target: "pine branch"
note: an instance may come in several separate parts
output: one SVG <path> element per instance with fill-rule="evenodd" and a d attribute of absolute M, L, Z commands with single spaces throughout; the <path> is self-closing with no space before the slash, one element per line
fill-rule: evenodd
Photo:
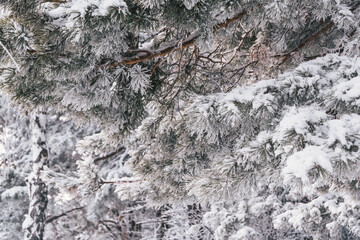
<path fill-rule="evenodd" d="M 231 18 L 226 20 L 225 22 L 221 23 L 218 24 L 213 27 L 213 33 L 214 33 L 218 30 L 222 28 L 225 28 L 232 23 L 242 19 L 243 18 L 247 15 L 247 11 L 245 10 Z"/>
<path fill-rule="evenodd" d="M 318 28 L 320 28 L 321 29 L 312 35 L 299 45 L 288 53 L 284 55 L 278 55 L 275 57 L 284 57 L 280 63 L 279 66 L 283 64 L 289 60 L 291 58 L 292 54 L 299 51 L 306 46 L 316 39 L 324 33 L 330 30 L 335 24 L 330 18 L 328 21 L 324 22 L 322 22 Z M 351 13 L 352 12 L 357 9 L 360 5 L 360 1 L 350 8 Z M 321 27 L 324 25 L 326 26 L 322 28 Z"/>
<path fill-rule="evenodd" d="M 78 207 L 73 209 L 72 209 L 62 213 L 62 214 L 50 217 L 46 220 L 46 223 L 48 223 L 52 222 L 57 219 L 61 217 L 65 216 L 69 213 L 70 213 L 74 211 L 83 209 L 85 207 Z"/>
<path fill-rule="evenodd" d="M 44 3 L 48 2 L 55 3 L 65 3 L 68 1 L 66 0 L 43 0 Z"/>
<path fill-rule="evenodd" d="M 132 65 L 141 62 L 151 60 L 157 57 L 165 56 L 171 52 L 174 51 L 185 49 L 189 47 L 194 45 L 196 41 L 200 36 L 199 32 L 195 32 L 185 39 L 183 40 L 181 45 L 179 47 L 177 41 L 171 41 L 172 43 L 164 47 L 157 50 L 141 50 L 141 52 L 136 55 L 131 57 L 125 58 L 119 63 L 117 62 L 105 65 L 107 68 L 111 69 L 116 67 L 120 65 Z M 228 26 L 228 25 L 245 17 L 248 11 L 243 11 L 233 17 L 228 19 L 224 22 L 218 24 L 213 27 L 213 33 L 220 29 Z M 127 53 L 130 53 L 139 50 L 132 50 Z"/>
<path fill-rule="evenodd" d="M 306 46 L 316 39 L 324 33 L 331 29 L 335 24 L 333 21 L 330 21 L 323 23 L 318 27 L 320 27 L 325 24 L 327 25 L 319 30 L 319 31 L 312 35 L 299 45 L 288 53 L 284 55 L 281 56 L 284 57 L 280 63 L 279 66 L 283 64 L 289 60 L 291 58 L 292 54 L 299 51 Z"/>
<path fill-rule="evenodd" d="M 100 181 L 100 184 L 118 184 L 129 183 L 140 182 L 140 180 L 121 180 L 119 181 Z"/>
<path fill-rule="evenodd" d="M 109 154 L 102 157 L 99 157 L 94 159 L 94 163 L 96 163 L 100 161 L 105 160 L 112 157 L 121 152 L 125 150 L 125 147 L 123 146 L 121 147 L 115 151 L 110 153 Z"/>

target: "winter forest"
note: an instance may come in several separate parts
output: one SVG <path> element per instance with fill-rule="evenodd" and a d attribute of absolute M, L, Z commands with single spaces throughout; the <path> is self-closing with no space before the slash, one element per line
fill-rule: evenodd
<path fill-rule="evenodd" d="M 0 0 L 0 240 L 7 240 L 315 240 L 360 240 L 360 0 Z"/>

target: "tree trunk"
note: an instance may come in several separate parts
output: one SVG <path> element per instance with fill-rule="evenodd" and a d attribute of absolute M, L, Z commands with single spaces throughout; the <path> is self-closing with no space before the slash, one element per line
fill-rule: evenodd
<path fill-rule="evenodd" d="M 47 187 L 40 177 L 40 173 L 44 166 L 48 165 L 48 150 L 47 150 L 45 134 L 46 132 L 46 114 L 39 112 L 32 116 L 31 120 L 32 134 L 33 146 L 32 150 L 33 156 L 33 164 L 32 171 L 26 180 L 27 182 L 29 197 L 29 211 L 23 224 L 23 228 L 25 232 L 24 239 L 27 240 L 42 240 L 46 221 L 45 212 L 47 205 L 48 201 L 47 194 L 48 192 Z"/>

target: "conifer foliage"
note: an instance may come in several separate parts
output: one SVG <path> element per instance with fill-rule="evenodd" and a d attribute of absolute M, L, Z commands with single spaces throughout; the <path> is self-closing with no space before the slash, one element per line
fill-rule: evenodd
<path fill-rule="evenodd" d="M 356 0 L 278 0 L 102 0 L 1 0 L 0 38 L 1 88 L 26 111 L 34 112 L 43 109 L 73 117 L 80 124 L 92 123 L 96 130 L 77 143 L 77 169 L 72 172 L 46 168 L 47 157 L 43 153 L 40 166 L 35 160 L 28 184 L 30 188 L 30 211 L 23 228 L 32 230 L 30 218 L 39 219 L 34 239 L 41 239 L 46 217 L 42 215 L 46 207 L 46 183 L 55 188 L 56 196 L 80 204 L 77 208 L 86 212 L 81 239 L 90 238 L 120 239 L 152 237 L 162 239 L 204 239 L 350 239 L 360 237 L 359 187 L 360 101 L 360 3 Z M 32 187 L 42 185 L 44 190 L 33 192 Z M 43 203 L 40 211 L 37 205 Z"/>

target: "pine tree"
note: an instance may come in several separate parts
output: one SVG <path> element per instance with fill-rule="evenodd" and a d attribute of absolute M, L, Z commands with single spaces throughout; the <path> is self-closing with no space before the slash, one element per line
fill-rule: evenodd
<path fill-rule="evenodd" d="M 228 93 L 218 93 L 205 96 L 201 95 L 194 96 L 178 115 L 159 123 L 162 131 L 157 133 L 151 138 L 144 138 L 149 133 L 141 128 L 138 134 L 143 139 L 149 139 L 146 146 L 143 142 L 131 146 L 132 164 L 135 170 L 143 176 L 150 186 L 153 200 L 164 199 L 175 201 L 189 201 L 194 198 L 204 202 L 217 202 L 226 204 L 225 209 L 234 207 L 231 203 L 239 204 L 237 199 L 243 199 L 245 205 L 231 214 L 234 222 L 228 223 L 234 231 L 234 236 L 245 234 L 282 239 L 286 237 L 292 239 L 302 233 L 322 239 L 338 238 L 347 231 L 358 236 L 358 225 L 354 221 L 357 215 L 358 183 L 358 161 L 359 111 L 358 104 L 359 90 L 358 86 L 359 62 L 356 58 L 339 57 L 334 54 L 301 65 L 294 70 L 284 74 L 275 79 L 264 81 L 245 87 L 240 87 Z M 273 229 L 268 233 L 259 227 L 259 217 L 265 221 L 268 229 Z M 218 239 L 231 239 L 230 235 L 219 235 Z M 281 236 L 282 230 L 296 235 Z M 144 124 L 148 125 L 156 118 L 152 117 Z M 161 141 L 167 141 L 168 145 L 162 148 Z M 258 219 L 252 223 L 252 215 Z M 226 234 L 232 233 L 228 228 Z M 121 189 L 122 194 L 127 189 Z M 238 214 L 244 217 L 239 219 Z"/>
<path fill-rule="evenodd" d="M 1 135 L 0 148 L 0 162 L 1 166 L 0 179 L 1 207 L 2 216 L 0 219 L 0 239 L 22 239 L 22 223 L 27 212 L 28 204 L 27 191 L 25 178 L 31 170 L 31 134 L 29 126 L 29 119 L 24 117 L 21 119 L 14 109 L 10 106 L 9 99 L 0 96 Z"/>
<path fill-rule="evenodd" d="M 156 221 L 149 220 L 155 218 L 155 210 L 147 209 L 143 202 L 120 201 L 115 193 L 112 185 L 108 184 L 95 194 L 82 201 L 77 196 L 74 187 L 69 191 L 58 191 L 52 188 L 51 182 L 45 182 L 48 188 L 47 193 L 41 192 L 32 192 L 32 196 L 28 196 L 28 191 L 26 185 L 29 174 L 42 183 L 47 179 L 42 176 L 50 171 L 58 176 L 66 177 L 67 182 L 72 186 L 79 181 L 75 178 L 76 166 L 76 160 L 80 160 L 81 155 L 75 149 L 75 143 L 86 135 L 93 134 L 96 129 L 93 125 L 85 128 L 79 128 L 68 118 L 51 112 L 47 115 L 46 134 L 46 142 L 49 155 L 47 165 L 41 173 L 37 171 L 33 173 L 33 128 L 30 123 L 31 118 L 9 103 L 8 98 L 0 97 L 1 134 L 0 143 L 0 210 L 2 214 L 0 218 L 0 239 L 15 240 L 23 238 L 22 224 L 29 211 L 29 200 L 33 199 L 31 209 L 47 202 L 47 207 L 45 213 L 46 217 L 37 222 L 34 213 L 28 216 L 24 226 L 30 222 L 34 228 L 45 227 L 42 239 L 94 239 L 118 239 L 113 235 L 130 239 L 153 235 L 153 230 L 156 226 Z M 96 161 L 102 168 L 99 176 L 109 175 L 108 179 L 114 180 L 124 175 L 129 175 L 128 170 L 121 168 L 125 155 L 120 152 L 112 157 L 98 157 Z M 40 237 L 36 231 L 27 238 Z M 60 183 L 63 178 L 57 177 L 56 181 Z M 42 201 L 36 201 L 39 197 L 43 197 Z M 39 212 L 44 216 L 44 211 Z M 117 161 L 118 156 L 122 157 Z M 82 186 L 84 190 L 87 186 Z"/>
<path fill-rule="evenodd" d="M 172 212 L 161 225 L 157 238 L 163 238 L 176 228 L 176 220 L 182 221 L 183 225 L 196 225 L 197 230 L 187 235 L 190 239 L 200 235 L 217 239 L 239 239 L 350 238 L 360 235 L 358 219 L 358 192 L 359 101 L 359 51 L 360 3 L 354 0 L 332 1 L 317 1 L 213 0 L 209 1 L 189 0 L 36 1 L 18 1 L 0 0 L 0 5 L 7 11 L 1 22 L 1 87 L 28 111 L 42 107 L 71 115 L 81 123 L 92 122 L 101 128 L 101 132 L 87 138 L 79 144 L 83 154 L 75 178 L 49 170 L 42 176 L 62 191 L 70 186 L 77 189 L 77 197 L 94 204 L 94 222 L 99 220 L 101 209 L 90 196 L 100 196 L 108 187 L 119 194 L 121 200 L 146 200 L 148 204 L 160 207 L 160 217 L 180 207 L 184 213 L 192 204 L 210 205 L 210 210 L 194 224 L 188 215 L 182 220 Z M 108 165 L 98 167 L 98 159 L 117 157 L 126 148 L 125 163 L 132 171 L 113 175 Z"/>

